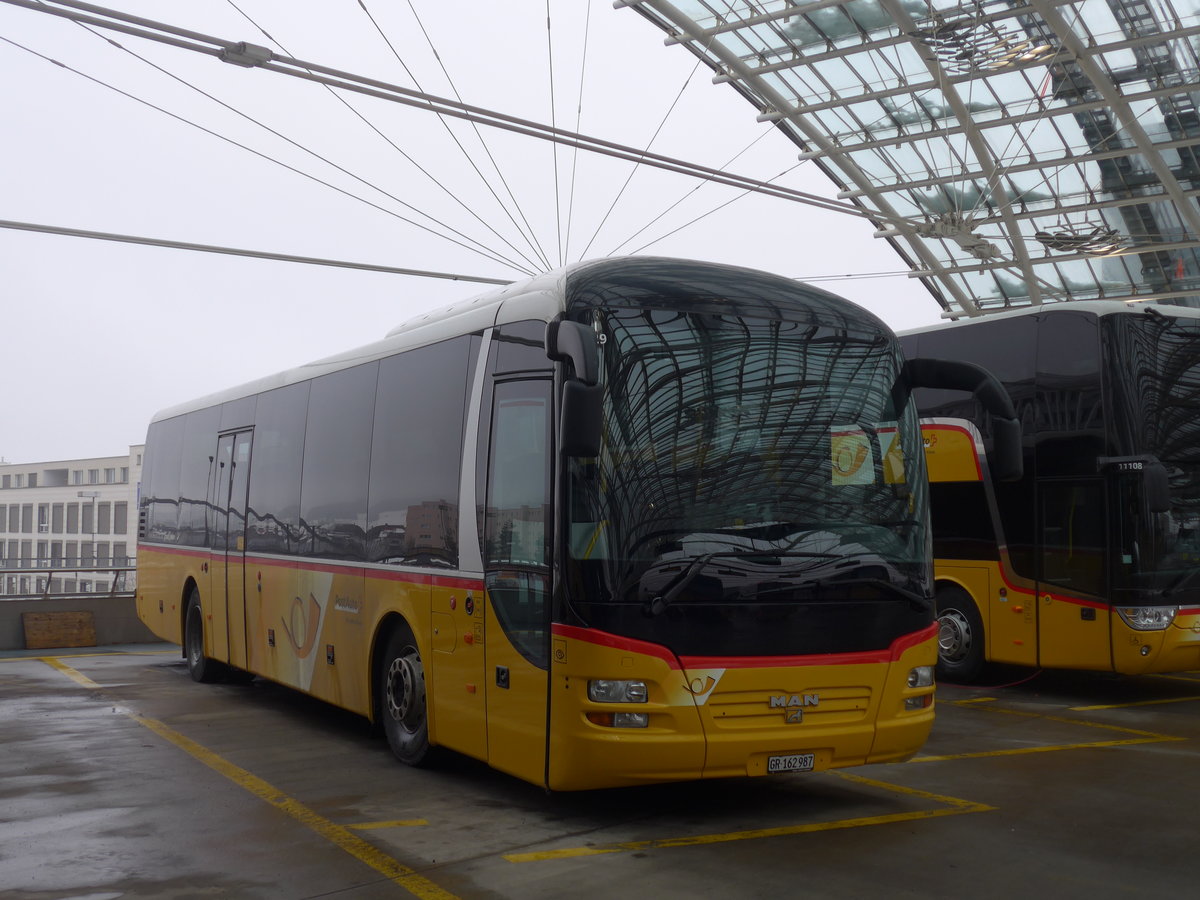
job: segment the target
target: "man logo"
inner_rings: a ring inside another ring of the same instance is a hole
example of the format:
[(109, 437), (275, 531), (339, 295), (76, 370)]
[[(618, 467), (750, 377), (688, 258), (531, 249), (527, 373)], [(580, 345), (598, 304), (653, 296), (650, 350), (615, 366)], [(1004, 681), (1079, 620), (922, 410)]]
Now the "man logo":
[(803, 695), (772, 695), (769, 699), (769, 705), (771, 709), (785, 709), (785, 723), (799, 723), (803, 721), (803, 707), (819, 706), (819, 695), (813, 694), (805, 694)]

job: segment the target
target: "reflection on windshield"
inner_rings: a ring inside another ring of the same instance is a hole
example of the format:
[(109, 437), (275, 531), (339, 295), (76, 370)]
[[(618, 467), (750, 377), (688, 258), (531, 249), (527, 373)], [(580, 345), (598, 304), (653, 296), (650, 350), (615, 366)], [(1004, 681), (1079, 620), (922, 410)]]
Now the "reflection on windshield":
[(1179, 601), (1179, 594), (1200, 592), (1200, 582), (1190, 576), (1200, 564), (1200, 320), (1163, 315), (1153, 312), (1105, 317), (1111, 351), (1112, 412), (1114, 451), (1126, 455), (1144, 454), (1166, 466), (1170, 490), (1170, 511), (1151, 512), (1137, 478), (1123, 477), (1115, 488), (1119, 515), (1114, 564), (1114, 589), (1145, 591)]
[(913, 411), (896, 412), (892, 395), (900, 364), (889, 337), (840, 322), (816, 324), (663, 309), (607, 310), (596, 323), (605, 337), (602, 358), (607, 394), (604, 449), (599, 459), (570, 462), (570, 558), (603, 565), (594, 600), (638, 603), (687, 602), (730, 601), (742, 596), (762, 602), (794, 602), (798, 591), (838, 576), (835, 565), (850, 560), (858, 579), (901, 586), (925, 573), (924, 474)]

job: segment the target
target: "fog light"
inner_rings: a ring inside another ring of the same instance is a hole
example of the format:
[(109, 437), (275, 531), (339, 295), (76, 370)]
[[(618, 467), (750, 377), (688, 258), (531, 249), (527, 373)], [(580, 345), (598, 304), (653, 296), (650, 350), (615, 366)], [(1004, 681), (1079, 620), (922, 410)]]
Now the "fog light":
[(1125, 623), (1131, 628), (1138, 631), (1152, 631), (1163, 630), (1170, 626), (1178, 613), (1179, 607), (1175, 606), (1153, 606), (1149, 607), (1118, 607), (1117, 612)]
[(587, 712), (586, 719), (593, 724), (605, 727), (624, 728), (647, 728), (649, 723), (649, 717), (647, 713), (635, 713), (623, 712), (619, 713), (605, 712)]
[(1150, 647), (1148, 645), (1144, 645), (1140, 648), (1140, 652), (1143, 657), (1149, 655), (1150, 651)]
[(907, 684), (909, 688), (927, 687), (934, 685), (934, 667), (930, 666), (921, 666), (911, 669), (907, 677)]
[(933, 694), (925, 694), (920, 696), (907, 698), (904, 701), (904, 709), (907, 711), (913, 711), (927, 708), (933, 704)]
[(594, 702), (643, 703), (647, 702), (647, 688), (644, 681), (615, 680), (597, 680), (588, 681), (588, 698)]

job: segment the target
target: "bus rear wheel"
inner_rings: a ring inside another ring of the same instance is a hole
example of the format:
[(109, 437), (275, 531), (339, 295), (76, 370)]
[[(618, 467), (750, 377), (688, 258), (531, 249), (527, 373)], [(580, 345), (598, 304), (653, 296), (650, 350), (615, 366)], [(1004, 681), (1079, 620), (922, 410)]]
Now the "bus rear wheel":
[(428, 723), (424, 671), (420, 654), (410, 630), (406, 627), (400, 627), (389, 637), (379, 676), (380, 717), (390, 747), (395, 757), (408, 765), (419, 766), (429, 760)]
[(193, 587), (189, 596), (184, 629), (184, 645), (189, 673), (193, 680), (200, 683), (211, 683), (222, 680), (227, 669), (220, 662), (206, 656), (204, 650), (204, 618), (198, 589)]
[(959, 587), (940, 587), (937, 593), (938, 640), (939, 649), (937, 675), (939, 679), (947, 682), (970, 683), (981, 674), (984, 664), (984, 631), (981, 617), (975, 604), (970, 596)]

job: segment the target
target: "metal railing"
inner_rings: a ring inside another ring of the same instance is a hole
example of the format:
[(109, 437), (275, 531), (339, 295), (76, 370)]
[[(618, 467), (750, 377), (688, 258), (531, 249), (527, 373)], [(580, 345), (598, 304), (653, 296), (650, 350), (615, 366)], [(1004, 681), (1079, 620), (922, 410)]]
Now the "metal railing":
[[(96, 560), (85, 564), (79, 560), (43, 559), (0, 560), (0, 599), (21, 599), (63, 597), (121, 596), (131, 594), (136, 586), (136, 568), (132, 557), (119, 557), (120, 562)], [(90, 585), (86, 591), (76, 589), (83, 583)], [(80, 577), (89, 575), (93, 578)]]

